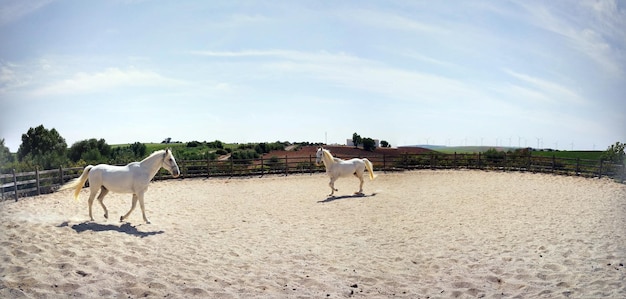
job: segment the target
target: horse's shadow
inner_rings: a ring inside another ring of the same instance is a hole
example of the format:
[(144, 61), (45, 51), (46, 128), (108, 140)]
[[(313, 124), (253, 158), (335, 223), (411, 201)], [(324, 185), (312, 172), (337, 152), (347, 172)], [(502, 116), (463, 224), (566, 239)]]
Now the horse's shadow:
[[(82, 222), (84, 223), (74, 224), (70, 226), (78, 233), (86, 231), (102, 232), (103, 231), (114, 231), (131, 235), (142, 238), (150, 236), (164, 233), (163, 230), (148, 232), (144, 232), (137, 230), (137, 228), (129, 223), (125, 223), (120, 226), (109, 224), (103, 224), (92, 222)], [(62, 223), (57, 227), (62, 227), (69, 226), (67, 221)]]
[(356, 194), (348, 195), (336, 196), (332, 196), (320, 201), (317, 202), (320, 203), (325, 203), (332, 202), (338, 200), (350, 198), (361, 198), (372, 197), (377, 195), (377, 193), (373, 193), (369, 195), (361, 193), (362, 194), (354, 193)]

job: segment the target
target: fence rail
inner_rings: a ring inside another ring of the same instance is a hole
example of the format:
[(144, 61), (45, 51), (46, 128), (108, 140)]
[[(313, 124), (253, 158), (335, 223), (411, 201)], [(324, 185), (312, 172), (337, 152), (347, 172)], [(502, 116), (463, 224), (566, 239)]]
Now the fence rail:
[[(369, 159), (373, 163), (375, 171), (399, 171), (419, 169), (476, 169), (502, 171), (523, 171), (592, 177), (610, 177), (624, 184), (626, 176), (626, 168), (624, 164), (614, 164), (600, 160), (594, 160), (533, 156), (532, 155), (522, 156), (503, 153), (498, 156), (488, 156), (482, 153), (472, 154), (443, 154), (439, 153), (411, 154), (406, 153), (397, 155), (370, 155), (360, 157)], [(182, 178), (207, 177), (260, 176), (271, 174), (288, 175), (298, 173), (315, 173), (324, 171), (324, 165), (315, 165), (315, 156), (307, 156), (293, 157), (285, 156), (281, 157), (219, 161), (206, 159), (202, 160), (182, 160), (178, 162)], [(60, 168), (49, 170), (37, 170), (28, 172), (0, 174), (0, 200), (14, 199), (16, 201), (21, 197), (33, 196), (54, 192), (63, 184), (79, 176), (83, 168)], [(155, 180), (160, 180), (172, 178), (166, 171), (162, 170), (155, 176)]]

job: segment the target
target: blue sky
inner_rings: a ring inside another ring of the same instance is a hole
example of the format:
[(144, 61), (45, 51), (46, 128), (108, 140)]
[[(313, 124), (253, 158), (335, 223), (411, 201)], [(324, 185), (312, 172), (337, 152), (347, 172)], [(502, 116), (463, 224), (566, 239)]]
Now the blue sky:
[(89, 138), (104, 138), (108, 143), (159, 142), (167, 137), (182, 141), (222, 141), (226, 142), (299, 141), (342, 143), (356, 131), (362, 136), (385, 140), (396, 146), (420, 144), (525, 146), (564, 149), (605, 149), (616, 141), (626, 142), (626, 1), (208, 1), (107, 1), (1, 0), (0, 11), (0, 137), (13, 152), (17, 150), (24, 132), (41, 124), (57, 130), (69, 144)]

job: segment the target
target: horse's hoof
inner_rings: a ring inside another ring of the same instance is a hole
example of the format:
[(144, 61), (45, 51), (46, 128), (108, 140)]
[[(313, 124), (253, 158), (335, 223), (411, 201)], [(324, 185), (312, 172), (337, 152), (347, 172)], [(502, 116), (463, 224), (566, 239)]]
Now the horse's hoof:
[(123, 222), (124, 221), (124, 217), (122, 215), (120, 218), (120, 222)]
[(104, 218), (107, 219), (108, 219), (108, 214), (104, 214)]

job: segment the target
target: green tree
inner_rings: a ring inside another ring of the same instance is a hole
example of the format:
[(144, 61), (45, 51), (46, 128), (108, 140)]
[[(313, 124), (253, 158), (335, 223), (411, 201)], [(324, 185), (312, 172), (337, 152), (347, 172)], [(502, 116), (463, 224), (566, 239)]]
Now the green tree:
[(125, 164), (131, 162), (138, 160), (137, 159), (134, 152), (129, 148), (131, 147), (118, 147), (112, 150), (111, 159), (111, 163), (114, 164)]
[(488, 161), (491, 162), (498, 162), (503, 161), (503, 160), (506, 155), (506, 153), (498, 150), (494, 148), (491, 148), (489, 149), (483, 153), (484, 158)]
[(187, 143), (186, 147), (197, 147), (202, 146), (202, 143), (198, 141), (192, 141)]
[(616, 142), (616, 143), (607, 148), (607, 150), (603, 152), (602, 157), (603, 160), (610, 161), (614, 163), (623, 163), (626, 158), (625, 147), (626, 149), (626, 143), (624, 143)]
[(355, 148), (359, 147), (357, 146), (362, 143), (362, 139), (360, 135), (359, 136), (356, 132), (352, 134), (354, 135), (353, 136), (352, 140), (355, 147)]
[(94, 138), (90, 139), (76, 142), (70, 147), (69, 151), (68, 156), (71, 161), (76, 162), (82, 159), (83, 160), (90, 164), (97, 163), (109, 163), (108, 158), (110, 158), (112, 152), (111, 148), (104, 139), (97, 140)]
[(260, 156), (255, 150), (251, 149), (242, 149), (244, 150), (239, 150), (232, 152), (231, 157), (231, 158), (235, 163), (242, 164), (250, 164), (252, 163), (251, 159), (255, 159), (260, 157)]
[(376, 147), (376, 143), (375, 142), (372, 138), (367, 137), (362, 139), (363, 149), (364, 149), (368, 151), (374, 151)]
[(14, 157), (13, 156), (10, 152), (9, 148), (5, 146), (5, 139), (0, 139), (0, 168), (2, 168), (6, 165), (13, 162), (14, 161)]
[(210, 148), (224, 149), (224, 145), (223, 142), (219, 141), (220, 140), (215, 140), (215, 141), (207, 143), (207, 146)]
[(262, 143), (257, 144), (254, 148), (257, 153), (260, 154), (269, 153), (270, 151), (270, 146), (266, 143), (262, 142)]
[(387, 142), (388, 141), (382, 140), (380, 142), (380, 146), (384, 148), (388, 148), (392, 146)]
[(130, 145), (130, 149), (132, 150), (135, 155), (136, 158), (140, 158), (142, 159), (146, 156), (147, 148), (145, 144), (138, 142), (136, 142)]
[(31, 162), (34, 164), (46, 169), (55, 168), (60, 166), (67, 161), (66, 153), (67, 151), (67, 146), (66, 142), (55, 129), (48, 130), (42, 125), (35, 128), (31, 128), (24, 134), (22, 134), (22, 143), (19, 147), (17, 154), (18, 160), (24, 162)]
[(135, 161), (139, 161), (146, 157), (147, 148), (146, 145), (139, 142), (136, 142), (128, 146), (122, 147), (118, 147), (114, 148), (111, 152), (110, 159), (111, 163), (116, 164), (124, 164)]

